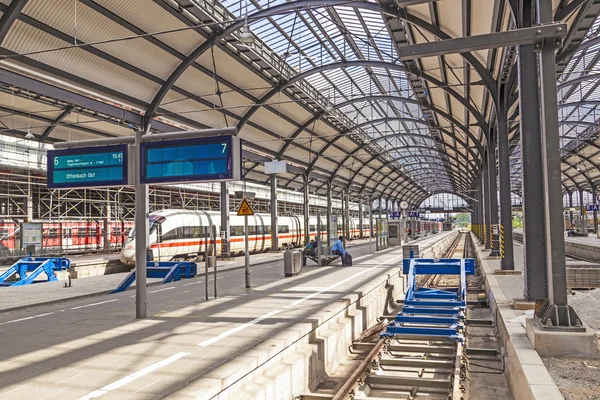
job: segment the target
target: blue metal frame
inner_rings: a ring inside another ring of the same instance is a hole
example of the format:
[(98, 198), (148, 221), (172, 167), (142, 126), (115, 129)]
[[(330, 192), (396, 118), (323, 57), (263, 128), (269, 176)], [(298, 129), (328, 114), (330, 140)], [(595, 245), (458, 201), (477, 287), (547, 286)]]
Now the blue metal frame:
[[(70, 259), (64, 258), (30, 257), (27, 257), (21, 259), (15, 263), (3, 273), (0, 276), (0, 286), (21, 286), (31, 284), (44, 272), (47, 276), (47, 282), (58, 281), (58, 279), (54, 274), (55, 271), (62, 271), (70, 268)], [(6, 280), (13, 276), (13, 275), (17, 274), (19, 278), (16, 282), (6, 282)], [(31, 275), (27, 273), (31, 271)]]
[[(193, 262), (147, 262), (146, 274), (148, 278), (163, 278), (161, 284), (167, 283), (180, 280), (182, 276), (187, 278), (191, 278), (195, 276), (197, 272), (197, 264)], [(126, 291), (135, 282), (135, 269), (127, 275), (127, 277), (110, 294)]]
[[(403, 271), (407, 276), (407, 288), (402, 310), (386, 328), (385, 332), (380, 335), (384, 337), (392, 337), (396, 335), (427, 336), (437, 336), (449, 338), (453, 340), (464, 341), (464, 336), (460, 333), (464, 328), (464, 313), (466, 305), (466, 275), (473, 275), (475, 271), (474, 259), (442, 259), (438, 260), (409, 258), (403, 260)], [(418, 286), (416, 276), (421, 275), (460, 275), (460, 287), (446, 290), (435, 289)]]

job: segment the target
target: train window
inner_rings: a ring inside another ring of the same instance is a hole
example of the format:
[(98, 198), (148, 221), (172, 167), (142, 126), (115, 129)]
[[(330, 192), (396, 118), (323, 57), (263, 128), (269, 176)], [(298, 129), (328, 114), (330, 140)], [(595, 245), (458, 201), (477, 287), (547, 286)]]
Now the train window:
[(78, 234), (77, 234), (79, 238), (81, 238), (86, 237), (87, 233), (86, 234), (86, 229), (84, 228), (78, 228)]
[(264, 226), (256, 226), (256, 234), (258, 234), (262, 235), (265, 231)]
[(231, 226), (230, 229), (230, 236), (244, 236), (244, 227), (242, 226)]
[(309, 231), (312, 232), (316, 232), (316, 226), (314, 225), (309, 225)]
[(289, 227), (288, 225), (278, 225), (278, 233), (288, 233), (290, 232)]
[(58, 237), (58, 230), (55, 228), (49, 228), (47, 233), (47, 237), (50, 238), (54, 238)]
[(177, 229), (173, 229), (173, 230), (167, 232), (162, 235), (162, 241), (170, 240), (174, 240), (177, 239)]
[(251, 235), (256, 235), (256, 233), (257, 227), (255, 226), (248, 226), (248, 234)]
[(192, 238), (193, 236), (193, 234), (192, 227), (188, 226), (187, 227), (183, 227), (183, 233), (182, 238)]
[(201, 226), (196, 226), (192, 227), (192, 237), (195, 238), (202, 238), (204, 235), (203, 227)]

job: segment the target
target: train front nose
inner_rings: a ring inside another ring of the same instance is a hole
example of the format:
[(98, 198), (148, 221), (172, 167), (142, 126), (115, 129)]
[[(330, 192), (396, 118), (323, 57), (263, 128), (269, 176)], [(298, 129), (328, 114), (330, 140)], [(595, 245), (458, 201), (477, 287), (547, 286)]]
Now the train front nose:
[(133, 241), (129, 241), (129, 242), (125, 244), (121, 252), (120, 257), (120, 261), (124, 264), (129, 265), (133, 265), (135, 262), (135, 247)]

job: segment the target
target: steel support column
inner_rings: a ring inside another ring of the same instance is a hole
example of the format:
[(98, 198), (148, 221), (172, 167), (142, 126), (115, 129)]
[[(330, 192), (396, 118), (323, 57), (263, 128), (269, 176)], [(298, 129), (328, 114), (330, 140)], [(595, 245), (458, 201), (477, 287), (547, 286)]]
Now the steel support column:
[(573, 192), (568, 192), (569, 208), (569, 216), (570, 228), (573, 228), (574, 226), (573, 206)]
[(344, 236), (349, 240), (351, 238), (350, 227), (350, 221), (349, 200), (349, 192), (347, 191), (344, 198), (345, 204), (345, 216), (346, 220)]
[[(574, 310), (567, 305), (566, 267), (565, 262), (565, 249), (562, 208), (561, 156), (559, 148), (559, 136), (555, 50), (559, 42), (552, 40), (544, 42), (539, 52), (541, 108), (542, 144), (542, 169), (545, 186), (544, 194), (546, 210), (545, 219), (546, 230), (545, 234), (547, 246), (547, 273), (549, 309), (541, 318), (543, 326), (551, 323), (555, 326), (570, 327), (581, 324)], [(553, 5), (552, 0), (537, 0), (537, 17), (539, 26), (553, 21)]]
[(359, 228), (358, 226), (359, 232), (359, 238), (362, 239), (363, 237), (363, 228), (362, 230), (363, 224), (363, 204), (362, 193), (359, 198), (358, 207), (359, 205)]
[(303, 190), (304, 195), (303, 198), (304, 205), (303, 209), (304, 215), (304, 238), (305, 246), (310, 243), (310, 230), (309, 217), (310, 213), (309, 206), (309, 179), (308, 175), (304, 175)]
[(278, 213), (277, 196), (277, 177), (274, 173), (271, 176), (271, 251), (276, 251), (279, 249), (278, 240), (278, 232), (277, 217)]
[(332, 183), (329, 181), (327, 181), (327, 236), (327, 243), (326, 243), (329, 250), (331, 247), (331, 243), (332, 239), (331, 230), (332, 207)]
[(496, 164), (495, 141), (497, 134), (496, 137), (488, 142), (488, 173), (489, 177), (488, 182), (490, 195), (489, 199), (490, 221), (490, 246), (491, 250), (490, 257), (500, 257), (498, 213), (498, 196), (497, 183)]
[[(485, 239), (484, 239), (486, 223), (485, 216), (485, 206), (484, 185), (484, 181), (482, 176), (479, 178), (478, 193), (478, 200), (479, 198), (478, 206), (479, 212), (478, 210), (479, 218), (479, 240), (480, 244), (485, 244)], [(484, 171), (482, 168), (481, 176)]]
[[(598, 213), (594, 208), (593, 215), (593, 225), (594, 233), (597, 234), (598, 230)], [(592, 189), (592, 193), (593, 199), (592, 201), (594, 205), (598, 205), (596, 193), (597, 191), (597, 186), (593, 184)]]
[(220, 204), (221, 222), (221, 256), (224, 258), (229, 258), (231, 254), (230, 249), (230, 224), (229, 201), (229, 189), (228, 182), (221, 182)]
[(512, 212), (510, 171), (507, 110), (506, 105), (505, 92), (501, 91), (502, 95), (498, 102), (497, 126), (498, 155), (500, 190), (500, 211), (501, 215), (500, 232), (500, 240), (501, 270), (514, 270), (513, 238), (512, 235)]
[[(540, 168), (542, 162), (541, 149), (541, 136), (538, 88), (538, 70), (533, 45), (520, 45), (518, 49), (518, 73), (519, 95), (520, 137), (522, 172), (522, 190), (524, 227), (523, 232), (525, 285), (524, 286), (524, 297), (528, 300), (534, 300), (547, 297), (546, 284), (546, 248), (544, 218), (545, 213), (544, 198), (544, 185)], [(528, 27), (533, 25), (533, 0), (523, 0), (523, 24)]]
[[(344, 198), (345, 194), (345, 190), (342, 190), (341, 195), (341, 207), (342, 227), (341, 232), (342, 230), (342, 236), (344, 236), (344, 244), (345, 246), (345, 241), (348, 240), (348, 239), (345, 233), (346, 229), (346, 225), (347, 223), (346, 219), (345, 202)], [(339, 224), (338, 226), (338, 232), (340, 231)]]
[(582, 233), (587, 232), (587, 219), (586, 212), (584, 204), (584, 191), (583, 189), (579, 189), (578, 194), (579, 192), (579, 208), (580, 214), (579, 227)]
[(484, 202), (484, 219), (485, 217), (484, 226), (484, 249), (487, 250), (491, 249), (491, 242), (490, 238), (491, 226), (490, 218), (491, 214), (490, 209), (490, 196), (489, 173), (489, 159), (486, 155), (484, 158), (483, 180)]

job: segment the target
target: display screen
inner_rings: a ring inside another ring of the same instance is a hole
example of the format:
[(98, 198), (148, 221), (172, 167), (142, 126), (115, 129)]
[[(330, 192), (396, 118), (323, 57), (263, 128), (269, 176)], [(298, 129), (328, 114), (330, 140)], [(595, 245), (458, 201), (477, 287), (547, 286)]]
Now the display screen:
[(122, 186), (128, 184), (127, 163), (127, 145), (118, 145), (114, 146), (94, 147), (89, 148), (60, 150), (48, 150), (48, 187), (53, 189), (68, 188)]
[(221, 137), (178, 140), (166, 142), (148, 142), (142, 144), (142, 163), (141, 168), (142, 183), (160, 183), (200, 181), (218, 181), (239, 179), (239, 174), (235, 173), (239, 166), (234, 166), (236, 160), (241, 160), (241, 154), (234, 158), (235, 151), (240, 152), (239, 146), (234, 146), (233, 139), (230, 135)]

